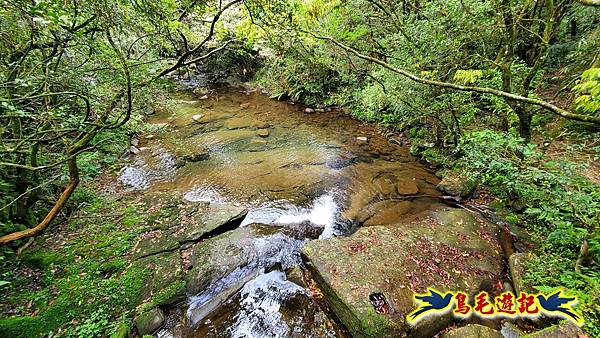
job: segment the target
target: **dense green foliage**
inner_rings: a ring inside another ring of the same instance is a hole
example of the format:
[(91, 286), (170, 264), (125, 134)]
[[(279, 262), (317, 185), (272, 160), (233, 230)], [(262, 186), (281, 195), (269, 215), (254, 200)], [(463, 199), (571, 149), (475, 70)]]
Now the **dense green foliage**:
[[(376, 122), (403, 133), (412, 143), (413, 152), (443, 169), (456, 171), (475, 180), (499, 199), (498, 212), (505, 214), (508, 221), (528, 229), (538, 245), (536, 250), (544, 264), (531, 270), (530, 281), (541, 290), (559, 286), (571, 289), (583, 301), (588, 331), (594, 336), (600, 333), (600, 310), (597, 305), (600, 273), (600, 185), (593, 164), (598, 162), (597, 128), (558, 119), (548, 111), (490, 94), (459, 92), (419, 83), (349, 53), (330, 41), (315, 36), (330, 37), (367, 55), (425, 78), (472, 86), (486, 87), (554, 102), (574, 112), (599, 117), (598, 74), (600, 44), (598, 22), (600, 10), (569, 1), (444, 1), (354, 1), (291, 1), (286, 20), (264, 16), (273, 53), (258, 75), (257, 82), (270, 90), (275, 97), (287, 96), (311, 105), (339, 105), (347, 107), (358, 118)], [(585, 242), (590, 250), (579, 253)], [(556, 271), (551, 277), (543, 271)]]

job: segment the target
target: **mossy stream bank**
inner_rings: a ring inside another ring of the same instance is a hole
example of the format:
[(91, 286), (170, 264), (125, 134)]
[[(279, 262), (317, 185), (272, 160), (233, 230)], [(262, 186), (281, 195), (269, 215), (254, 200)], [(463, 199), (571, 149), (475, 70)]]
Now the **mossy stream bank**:
[[(369, 125), (362, 124), (339, 111), (314, 111), (288, 103), (274, 101), (257, 92), (240, 88), (228, 88), (195, 95), (186, 92), (175, 94), (176, 106), (148, 118), (156, 132), (140, 135), (132, 147), (132, 157), (116, 178), (105, 177), (96, 186), (80, 191), (80, 210), (41, 237), (15, 262), (12, 286), (28, 289), (27, 293), (3, 292), (0, 336), (32, 337), (50, 334), (61, 336), (119, 336), (153, 334), (159, 337), (332, 337), (431, 336), (449, 333), (454, 326), (463, 326), (471, 321), (455, 322), (445, 316), (410, 328), (404, 318), (415, 305), (411, 295), (431, 286), (441, 290), (489, 291), (495, 295), (512, 283), (503, 251), (498, 241), (498, 228), (472, 212), (447, 205), (436, 187), (440, 180), (401, 146), (391, 143)], [(499, 321), (471, 323), (488, 327), (493, 337), (503, 325)], [(385, 301), (387, 311), (378, 311), (373, 302), (373, 294)]]

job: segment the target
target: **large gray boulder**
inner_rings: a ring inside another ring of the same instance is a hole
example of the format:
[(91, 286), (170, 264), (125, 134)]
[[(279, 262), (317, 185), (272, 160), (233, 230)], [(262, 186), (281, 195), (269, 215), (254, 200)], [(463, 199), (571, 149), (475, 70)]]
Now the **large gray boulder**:
[[(412, 221), (390, 226), (376, 226), (361, 228), (351, 236), (312, 241), (303, 248), (305, 262), (335, 313), (355, 337), (393, 337), (407, 335), (418, 337), (432, 336), (451, 322), (451, 315), (427, 318), (413, 327), (405, 321), (406, 315), (416, 308), (413, 298), (414, 292), (424, 293), (429, 286), (442, 291), (466, 290), (472, 295), (501, 280), (503, 261), (501, 249), (495, 238), (495, 226), (462, 209), (446, 209), (431, 211)], [(382, 295), (389, 308), (388, 313), (378, 313), (370, 300), (375, 293)]]

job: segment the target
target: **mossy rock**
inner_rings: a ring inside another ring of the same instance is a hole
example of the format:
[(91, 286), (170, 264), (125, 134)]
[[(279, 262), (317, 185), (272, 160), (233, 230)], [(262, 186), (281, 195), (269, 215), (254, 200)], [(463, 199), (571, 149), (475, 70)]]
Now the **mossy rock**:
[(197, 241), (202, 238), (210, 237), (236, 228), (241, 224), (248, 212), (248, 209), (238, 206), (218, 204), (210, 205), (205, 209), (199, 210), (183, 216), (181, 220), (181, 225), (172, 231), (171, 235), (176, 238), (181, 243)]
[(572, 323), (567, 321), (564, 321), (557, 325), (549, 327), (537, 332), (524, 336), (524, 338), (574, 338), (587, 337), (584, 333), (581, 328)]
[(173, 251), (179, 248), (180, 244), (178, 240), (172, 236), (167, 231), (157, 230), (142, 235), (142, 237), (133, 250), (132, 254), (134, 259), (150, 256), (165, 252)]
[(446, 333), (441, 337), (445, 338), (503, 338), (503, 335), (498, 331), (481, 325), (475, 324), (470, 324), (459, 328), (453, 329)]
[(165, 316), (163, 312), (160, 308), (154, 308), (151, 310), (143, 313), (136, 316), (135, 321), (136, 328), (139, 335), (144, 335), (152, 333), (162, 326), (165, 320)]
[(51, 264), (61, 262), (63, 258), (60, 253), (47, 251), (35, 251), (29, 252), (23, 254), (20, 259), (25, 264), (31, 267), (39, 269), (44, 269), (48, 268)]
[(294, 266), (286, 271), (286, 279), (296, 284), (305, 288), (309, 288), (306, 282), (304, 277), (304, 273), (300, 266)]
[(168, 252), (150, 256), (140, 259), (134, 262), (134, 266), (147, 269), (150, 273), (145, 282), (144, 292), (139, 302), (148, 304), (143, 308), (165, 305), (171, 305), (185, 299), (185, 283), (183, 280), (183, 273), (179, 251), (175, 252)]
[[(192, 294), (197, 294), (201, 292), (209, 285), (229, 275), (235, 271), (239, 278), (257, 271), (267, 270), (277, 264), (286, 264), (295, 257), (298, 258), (296, 264), (300, 263), (299, 250), (299, 245), (304, 242), (292, 236), (299, 234), (295, 232), (287, 233), (288, 227), (277, 227), (260, 224), (251, 224), (203, 241), (195, 245), (190, 257), (192, 269), (184, 275), (187, 283), (187, 293)], [(296, 255), (292, 252), (294, 245), (298, 245)], [(291, 266), (281, 266), (285, 269)]]
[[(349, 237), (341, 237), (309, 242), (303, 249), (306, 264), (334, 311), (355, 337), (377, 337), (410, 335), (417, 337), (433, 335), (451, 322), (451, 316), (436, 316), (424, 320), (411, 327), (405, 320), (406, 315), (416, 308), (413, 298), (413, 291), (424, 293), (429, 286), (444, 291), (466, 290), (472, 295), (500, 280), (503, 266), (501, 249), (495, 238), (495, 226), (462, 209), (442, 208), (422, 215), (412, 221), (390, 226), (375, 226), (362, 228)], [(389, 314), (378, 314), (371, 303), (370, 296), (376, 293), (382, 294), (389, 306)]]
[(187, 290), (188, 294), (198, 294), (206, 287), (212, 283), (228, 275), (238, 268), (247, 266), (252, 258), (253, 250), (253, 239), (260, 236), (259, 228), (253, 225), (236, 229), (201, 242), (194, 246), (190, 259), (192, 269), (186, 274)]
[(465, 197), (470, 195), (475, 189), (477, 185), (477, 181), (471, 178), (452, 172), (446, 174), (442, 179), (437, 186), (438, 190), (444, 193), (452, 196), (456, 196)]
[(154, 230), (141, 235), (141, 239), (135, 247), (133, 251), (133, 257), (138, 258), (178, 249), (180, 245), (189, 242), (194, 242), (235, 228), (239, 226), (247, 214), (248, 210), (242, 207), (226, 205), (208, 205), (207, 203), (184, 202), (176, 206), (169, 206), (173, 213), (177, 212), (177, 216), (170, 221), (171, 225), (159, 230)]
[(509, 258), (509, 268), (514, 288), (516, 294), (520, 294), (520, 292), (525, 292), (530, 293), (534, 291), (532, 286), (524, 282), (524, 277), (526, 273), (527, 262), (535, 258), (534, 254), (528, 253), (514, 253)]

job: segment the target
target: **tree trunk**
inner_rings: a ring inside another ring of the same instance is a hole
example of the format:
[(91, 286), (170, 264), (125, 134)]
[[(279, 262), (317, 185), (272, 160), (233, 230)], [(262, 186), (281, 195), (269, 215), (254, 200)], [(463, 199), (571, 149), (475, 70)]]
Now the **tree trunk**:
[[(33, 228), (28, 229), (16, 232), (0, 237), (0, 245), (4, 245), (16, 240), (32, 236), (44, 230), (54, 219), (65, 204), (79, 183), (79, 175), (76, 156), (69, 159), (68, 164), (70, 179), (68, 183), (55, 204), (40, 223)], [(66, 155), (70, 157), (70, 154)]]
[(525, 109), (521, 105), (517, 105), (514, 110), (518, 117), (519, 121), (519, 133), (522, 138), (527, 142), (529, 142), (531, 137), (531, 125), (532, 115)]

